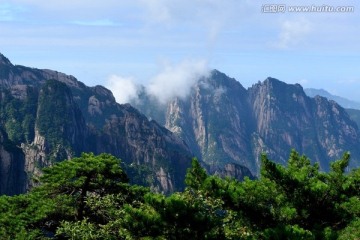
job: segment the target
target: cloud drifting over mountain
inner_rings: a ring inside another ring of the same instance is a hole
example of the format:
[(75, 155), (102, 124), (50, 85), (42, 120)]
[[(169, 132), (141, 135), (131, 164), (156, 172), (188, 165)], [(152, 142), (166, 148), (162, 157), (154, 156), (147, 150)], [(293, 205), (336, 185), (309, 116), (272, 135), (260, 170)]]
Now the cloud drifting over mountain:
[(115, 75), (111, 75), (113, 76), (110, 76), (106, 84), (107, 89), (108, 88), (112, 91), (115, 98), (118, 103), (127, 103), (133, 98), (137, 96), (137, 92), (139, 88), (139, 87), (135, 82), (135, 80), (131, 77), (124, 77)]
[[(161, 70), (153, 77), (151, 79), (146, 88), (147, 93), (157, 98), (160, 103), (166, 103), (170, 98), (176, 97), (185, 98), (189, 93), (192, 86), (199, 78), (208, 76), (210, 72), (206, 60), (185, 60), (177, 64), (164, 63)], [(140, 86), (135, 79), (130, 77), (129, 78), (113, 75), (108, 80), (106, 85), (113, 93), (118, 103), (126, 103), (136, 98), (139, 90)]]
[(172, 65), (168, 63), (164, 66), (163, 70), (153, 78), (148, 86), (148, 92), (152, 95), (156, 96), (161, 103), (164, 103), (168, 100), (173, 97), (179, 97), (183, 98), (187, 96), (189, 92), (192, 85), (201, 77), (207, 76), (209, 72), (206, 61), (196, 61), (186, 60), (176, 65)]

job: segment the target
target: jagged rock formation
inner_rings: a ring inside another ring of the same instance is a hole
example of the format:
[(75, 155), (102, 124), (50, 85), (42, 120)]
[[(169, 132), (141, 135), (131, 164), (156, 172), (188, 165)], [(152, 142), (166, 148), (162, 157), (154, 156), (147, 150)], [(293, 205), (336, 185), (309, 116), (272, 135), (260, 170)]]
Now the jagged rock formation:
[(221, 164), (215, 165), (208, 165), (205, 163), (203, 163), (203, 167), (207, 170), (207, 172), (220, 177), (224, 178), (228, 177), (230, 178), (234, 178), (240, 181), (242, 181), (247, 177), (251, 179), (255, 179), (254, 175), (252, 174), (248, 168), (238, 164), (234, 163), (228, 163), (224, 165), (219, 165)]
[[(214, 69), (209, 78), (202, 78), (193, 86), (189, 96), (185, 99), (176, 98), (168, 102), (159, 115), (159, 106), (150, 108), (157, 110), (156, 114), (148, 113), (150, 117), (160, 116), (156, 120), (188, 142), (196, 156), (210, 166), (224, 166), (223, 171), (230, 168), (226, 164), (237, 164), (247, 168), (254, 174), (258, 174), (260, 165), (259, 159), (262, 152), (266, 152), (270, 158), (285, 164), (292, 148), (308, 156), (313, 161), (319, 163), (322, 170), (328, 170), (329, 162), (338, 158), (346, 151), (350, 151), (352, 155), (352, 167), (360, 164), (360, 134), (357, 126), (349, 117), (345, 110), (335, 102), (319, 96), (313, 98), (307, 97), (299, 83), (294, 85), (287, 84), (273, 78), (269, 78), (246, 89), (237, 81)], [(153, 98), (142, 91), (139, 99), (134, 102), (141, 111), (141, 99), (145, 99), (149, 103), (156, 104), (156, 101), (148, 101)]]
[(332, 100), (336, 102), (343, 107), (347, 109), (355, 109), (360, 110), (360, 103), (349, 99), (334, 95), (330, 93), (323, 89), (306, 88), (305, 90), (304, 88), (305, 93), (310, 97), (320, 96), (325, 97), (329, 100)]
[(0, 185), (1, 193), (15, 194), (26, 191), (25, 181), (26, 183), (26, 175), (24, 171), (25, 164), (25, 160), (24, 156), (21, 151), (8, 140), (5, 133), (2, 131), (0, 131)]
[[(279, 156), (281, 160), (285, 163), (290, 148), (294, 148), (310, 157), (313, 161), (318, 162), (323, 170), (328, 170), (329, 165), (329, 161), (337, 159), (346, 151), (351, 151), (353, 158), (352, 164), (359, 163), (360, 155), (358, 148), (360, 145), (360, 135), (357, 126), (349, 117), (345, 110), (335, 102), (319, 96), (312, 98), (307, 97), (299, 84), (292, 85), (286, 84), (275, 79), (269, 78), (262, 83), (254, 85), (249, 89), (250, 99), (255, 113), (257, 125), (256, 132), (260, 133), (257, 139), (265, 144), (256, 146), (259, 150), (262, 148), (270, 153), (271, 157)], [(260, 102), (264, 104), (259, 108)]]
[(340, 105), (345, 108), (346, 111), (349, 115), (352, 120), (357, 123), (357, 126), (360, 127), (360, 103), (355, 101), (350, 100), (345, 98), (330, 94), (330, 93), (325, 90), (321, 89), (318, 89), (308, 88), (303, 90), (305, 91), (305, 92), (308, 96), (313, 97), (319, 96), (327, 98), (328, 100), (332, 100), (336, 102)]
[(26, 191), (34, 183), (30, 180), (41, 173), (41, 168), (52, 165), (54, 162), (78, 156), (81, 152), (110, 153), (122, 159), (125, 163), (131, 179), (135, 182), (149, 185), (155, 190), (167, 193), (182, 189), (186, 170), (190, 165), (192, 154), (186, 144), (167, 129), (148, 119), (130, 105), (123, 105), (117, 104), (111, 92), (102, 86), (88, 87), (71, 76), (51, 70), (42, 70), (13, 65), (7, 58), (0, 54), (0, 190), (0, 194), (17, 194)]
[(358, 128), (360, 128), (360, 110), (356, 109), (345, 109), (346, 111), (349, 115), (352, 120), (357, 124)]

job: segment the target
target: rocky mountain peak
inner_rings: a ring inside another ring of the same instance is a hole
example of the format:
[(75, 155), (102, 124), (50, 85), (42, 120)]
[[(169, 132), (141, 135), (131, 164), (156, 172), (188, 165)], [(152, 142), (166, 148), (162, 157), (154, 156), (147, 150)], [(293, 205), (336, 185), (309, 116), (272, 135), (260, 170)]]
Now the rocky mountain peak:
[(268, 83), (269, 85), (269, 83), (272, 84), (285, 84), (285, 83), (275, 78), (271, 77), (267, 77), (264, 81), (264, 83)]
[(242, 86), (240, 82), (233, 78), (231, 78), (225, 74), (215, 69), (213, 71), (212, 69), (210, 76), (199, 81), (200, 83), (202, 82), (206, 82), (210, 83), (216, 87), (220, 87), (232, 89), (232, 88), (241, 89), (242, 91), (246, 91), (244, 87)]
[[(267, 79), (262, 82), (259, 82), (248, 89), (249, 96), (254, 101), (255, 105), (263, 104), (278, 105), (281, 109), (281, 106), (292, 108), (298, 104), (304, 105), (307, 98), (306, 94), (305, 94), (304, 90), (300, 84), (288, 84), (279, 80), (275, 78), (268, 77)], [(257, 99), (261, 102), (257, 102), (256, 100)]]
[(268, 87), (269, 89), (273, 89), (276, 91), (281, 91), (285, 90), (295, 92), (304, 92), (303, 87), (299, 84), (289, 84), (272, 77), (269, 77), (263, 81), (256, 84), (252, 87)]
[(94, 87), (94, 92), (98, 95), (100, 95), (112, 102), (116, 102), (115, 97), (114, 97), (112, 92), (108, 89), (100, 85), (98, 85)]
[(7, 58), (2, 54), (0, 52), (0, 65), (8, 65), (13, 66), (11, 62), (10, 62), (8, 58)]
[(308, 89), (304, 89), (305, 93), (310, 97), (314, 97), (318, 95), (324, 97), (328, 98), (327, 99), (336, 101), (338, 104), (345, 108), (355, 109), (360, 110), (360, 102), (351, 100), (340, 96), (334, 95), (330, 93), (323, 89), (306, 88)]

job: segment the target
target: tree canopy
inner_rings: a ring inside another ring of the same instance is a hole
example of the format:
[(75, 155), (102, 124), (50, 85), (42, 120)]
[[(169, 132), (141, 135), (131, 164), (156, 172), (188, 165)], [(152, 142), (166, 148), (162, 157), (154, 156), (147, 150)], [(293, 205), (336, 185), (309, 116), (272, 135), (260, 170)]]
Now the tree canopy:
[(293, 149), (286, 166), (279, 165), (268, 159), (266, 155), (262, 155), (262, 165), (260, 177), (254, 180), (246, 179), (242, 182), (232, 179), (208, 175), (197, 160), (193, 159), (192, 166), (188, 171), (185, 180), (187, 187), (183, 192), (174, 193), (168, 196), (152, 192), (147, 188), (130, 184), (126, 175), (122, 169), (120, 160), (108, 154), (97, 155), (84, 153), (80, 157), (58, 163), (44, 170), (43, 176), (39, 178), (39, 185), (28, 193), (12, 197), (0, 196), (0, 239), (358, 239), (360, 235), (360, 170), (356, 169), (346, 172), (350, 159), (349, 153), (345, 153), (341, 159), (332, 163), (330, 171), (326, 173), (319, 170), (319, 164), (314, 164), (305, 156), (301, 156)]

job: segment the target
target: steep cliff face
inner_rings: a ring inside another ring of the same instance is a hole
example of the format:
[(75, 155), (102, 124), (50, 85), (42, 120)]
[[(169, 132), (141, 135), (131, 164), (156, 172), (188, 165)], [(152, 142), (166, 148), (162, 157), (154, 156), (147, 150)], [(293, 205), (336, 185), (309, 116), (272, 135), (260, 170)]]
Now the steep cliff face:
[(190, 151), (185, 143), (168, 130), (160, 126), (154, 121), (149, 122), (145, 116), (141, 114), (135, 109), (129, 105), (122, 105), (117, 113), (109, 117), (106, 121), (101, 134), (97, 130), (93, 135), (96, 140), (95, 146), (89, 148), (89, 151), (96, 148), (96, 152), (109, 152), (123, 159), (126, 163), (141, 166), (146, 166), (151, 173), (152, 176), (150, 180), (154, 189), (160, 191), (171, 192), (180, 188), (183, 184), (186, 170), (189, 166), (189, 161), (191, 157)]
[[(249, 89), (249, 94), (250, 102), (256, 125), (252, 138), (253, 144), (253, 152), (259, 154), (263, 151), (267, 152), (270, 158), (277, 159), (284, 164), (291, 149), (294, 148), (301, 152), (307, 153), (314, 161), (314, 155), (318, 149), (316, 138), (306, 138), (302, 137), (307, 134), (317, 136), (314, 126), (311, 100), (305, 96), (300, 85), (289, 85), (272, 78), (268, 78), (262, 83), (256, 84)], [(313, 148), (313, 151), (308, 151), (308, 148)]]
[[(291, 85), (272, 78), (267, 79), (254, 85), (247, 90), (242, 87), (240, 83), (215, 70), (214, 70), (209, 77), (200, 79), (193, 87), (188, 97), (184, 99), (177, 98), (169, 101), (163, 113), (166, 127), (177, 134), (191, 146), (194, 153), (212, 169), (221, 166), (221, 170), (212, 171), (225, 173), (233, 172), (234, 176), (236, 171), (227, 171), (232, 169), (229, 164), (233, 164), (248, 168), (254, 175), (259, 173), (261, 152), (266, 152), (270, 158), (285, 164), (291, 149), (293, 148), (306, 155), (313, 161), (319, 163), (322, 170), (328, 170), (329, 162), (338, 158), (346, 151), (350, 151), (352, 155), (352, 166), (359, 165), (360, 161), (360, 153), (358, 149), (360, 145), (360, 134), (356, 125), (349, 117), (342, 107), (334, 102), (321, 97), (311, 98), (307, 96), (299, 84)], [(137, 105), (141, 110), (141, 103)]]
[(350, 167), (359, 166), (360, 160), (360, 142), (359, 140), (360, 136), (357, 124), (353, 121), (351, 119), (347, 112), (334, 101), (329, 101), (325, 98), (318, 96), (314, 98), (314, 111), (315, 125), (317, 132), (320, 146), (326, 157), (331, 159), (336, 158), (345, 151), (351, 151), (353, 161), (350, 162)]
[(269, 78), (262, 83), (252, 86), (249, 90), (250, 101), (256, 120), (256, 127), (254, 141), (256, 143), (254, 147), (255, 152), (266, 151), (272, 159), (280, 159), (281, 162), (285, 163), (290, 149), (294, 148), (310, 157), (314, 161), (318, 162), (323, 170), (328, 170), (329, 162), (338, 158), (342, 155), (344, 151), (351, 151), (353, 155), (354, 163), (360, 161), (360, 156), (356, 146), (360, 146), (359, 140), (360, 136), (356, 124), (350, 120), (344, 109), (334, 102), (321, 97), (311, 98), (306, 96), (301, 86), (297, 84), (293, 85), (286, 84), (275, 79)]
[(23, 192), (27, 189), (23, 182), (26, 182), (26, 174), (24, 170), (25, 160), (24, 154), (22, 153), (20, 149), (7, 139), (6, 135), (1, 129), (0, 134), (0, 193), (6, 193), (12, 195), (16, 194), (20, 192)]
[[(52, 165), (55, 162), (74, 157), (78, 155), (85, 149), (86, 143), (86, 124), (80, 110), (74, 100), (70, 89), (65, 83), (54, 80), (48, 80), (39, 89), (36, 107), (37, 111), (33, 118), (34, 125), (29, 126), (34, 130), (34, 137), (32, 142), (20, 144), (25, 155), (25, 171), (30, 174), (39, 175), (41, 172), (41, 168)], [(32, 186), (32, 181), (28, 181), (27, 190)]]
[(349, 115), (352, 120), (357, 124), (358, 128), (360, 128), (360, 110), (356, 109), (345, 109), (346, 111)]
[(252, 160), (252, 156), (249, 152), (251, 142), (249, 141), (251, 134), (252, 124), (252, 117), (247, 100), (247, 93), (240, 83), (215, 70), (210, 79), (201, 79), (192, 89), (189, 99), (176, 99), (169, 102), (166, 114), (166, 127), (176, 133), (193, 147), (193, 151), (204, 160), (207, 164), (224, 166), (225, 164), (234, 162), (254, 170), (256, 170)]
[[(109, 90), (100, 86), (88, 87), (71, 76), (49, 70), (42, 70), (13, 65), (4, 56), (0, 55), (0, 82), (1, 102), (0, 119), (3, 132), (0, 145), (0, 159), (1, 183), (0, 194), (13, 194), (22, 193), (33, 185), (31, 178), (40, 174), (43, 167), (49, 166), (58, 161), (71, 158), (78, 155), (82, 152), (92, 152), (96, 154), (106, 152), (121, 158), (126, 163), (131, 179), (135, 182), (150, 185), (153, 189), (168, 193), (182, 188), (184, 177), (192, 155), (187, 145), (168, 130), (151, 121), (129, 105), (119, 105)], [(16, 149), (16, 153), (5, 149), (6, 142), (12, 149)]]
[(328, 100), (332, 100), (336, 102), (344, 108), (347, 109), (355, 109), (360, 110), (360, 102), (354, 101), (349, 99), (334, 95), (330, 93), (323, 89), (306, 88), (304, 90), (307, 95), (307, 96), (312, 97), (321, 96), (327, 98)]

